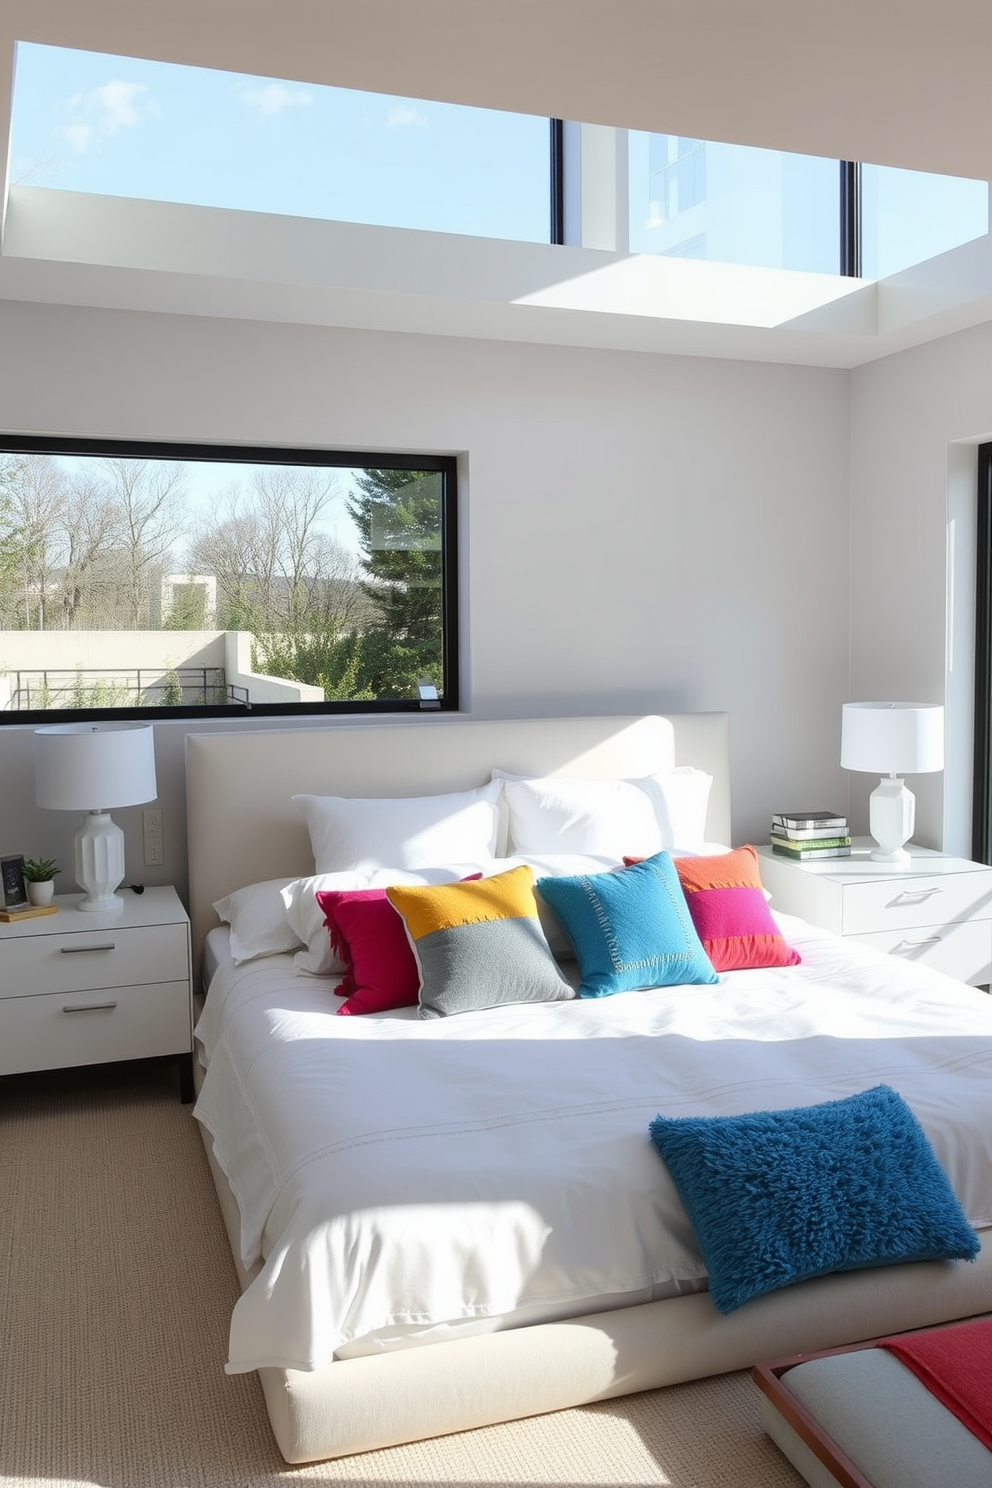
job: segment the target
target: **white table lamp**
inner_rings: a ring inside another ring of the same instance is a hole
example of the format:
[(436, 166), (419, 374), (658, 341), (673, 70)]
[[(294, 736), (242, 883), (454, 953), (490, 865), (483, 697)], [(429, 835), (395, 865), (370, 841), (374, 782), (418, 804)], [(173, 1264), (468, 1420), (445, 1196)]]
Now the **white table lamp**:
[(943, 768), (943, 709), (942, 705), (895, 702), (858, 702), (843, 704), (842, 723), (841, 765), (846, 769), (880, 774), (882, 778), (869, 799), (869, 827), (876, 844), (871, 859), (895, 865), (906, 865), (911, 858), (904, 845), (912, 836), (915, 820), (915, 799), (902, 777), (907, 774), (936, 772)]
[(125, 875), (124, 834), (109, 816), (109, 809), (151, 801), (157, 796), (153, 726), (123, 723), (85, 724), (47, 726), (35, 732), (35, 772), (37, 805), (49, 809), (86, 811), (74, 843), (74, 873), (85, 894), (78, 906), (80, 910), (112, 912), (123, 907), (123, 899), (114, 892)]

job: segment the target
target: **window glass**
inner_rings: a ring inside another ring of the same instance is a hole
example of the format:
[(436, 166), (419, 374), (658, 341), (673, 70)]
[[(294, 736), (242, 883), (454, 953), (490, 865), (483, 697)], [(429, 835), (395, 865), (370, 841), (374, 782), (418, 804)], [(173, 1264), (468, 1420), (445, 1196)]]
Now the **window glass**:
[(631, 131), (629, 138), (630, 247), (632, 251), (810, 272), (837, 273), (839, 268), (839, 194), (837, 161), (666, 135)]
[(0, 707), (9, 719), (36, 711), (162, 707), (269, 710), (419, 707), (425, 695), (443, 707), (457, 707), (454, 569), (455, 471), (450, 457), (361, 463), (360, 455), (297, 456), (291, 451), (235, 451), (87, 442), (86, 451), (41, 439), (9, 444), (0, 456)]
[(550, 148), (546, 118), (24, 43), (18, 44), (11, 129), (12, 183), (227, 208), (548, 243), (550, 236)]
[(989, 232), (989, 188), (987, 182), (864, 164), (862, 168), (862, 267), (865, 277), (883, 278)]

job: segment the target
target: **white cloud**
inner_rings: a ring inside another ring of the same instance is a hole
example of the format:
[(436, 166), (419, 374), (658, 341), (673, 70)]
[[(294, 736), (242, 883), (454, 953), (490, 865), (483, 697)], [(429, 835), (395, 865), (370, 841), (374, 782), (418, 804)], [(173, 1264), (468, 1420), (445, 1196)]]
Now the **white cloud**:
[(141, 98), (147, 91), (147, 86), (115, 79), (96, 89), (74, 95), (66, 101), (64, 108), (70, 119), (60, 132), (73, 149), (82, 153), (98, 142), (119, 135), (123, 130), (137, 127), (146, 113), (158, 114), (161, 110), (156, 102)]
[(428, 128), (427, 118), (412, 104), (396, 105), (389, 113), (386, 122), (387, 128), (407, 128), (411, 127)]
[(66, 141), (77, 151), (81, 153), (88, 149), (93, 132), (91, 126), (82, 123), (67, 126), (61, 132)]
[(259, 108), (262, 114), (275, 117), (287, 108), (310, 105), (312, 101), (312, 95), (302, 89), (292, 88), (280, 82), (270, 82), (259, 88), (244, 88), (239, 91), (239, 96), (247, 102)]

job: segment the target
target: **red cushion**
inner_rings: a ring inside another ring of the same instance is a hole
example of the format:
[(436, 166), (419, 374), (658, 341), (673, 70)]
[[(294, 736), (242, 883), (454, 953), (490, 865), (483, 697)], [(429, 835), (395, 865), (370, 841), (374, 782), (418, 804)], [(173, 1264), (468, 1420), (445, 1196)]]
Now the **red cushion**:
[(340, 1016), (384, 1011), (417, 1004), (419, 990), (419, 970), (401, 917), (389, 902), (384, 888), (347, 891), (317, 890), (316, 900), (324, 915), (334, 948), (347, 967), (341, 989), (348, 998), (336, 1011)]
[[(347, 1000), (336, 1010), (338, 1015), (352, 1015), (386, 1011), (417, 1004), (420, 990), (420, 969), (409, 942), (404, 921), (389, 901), (384, 887), (359, 890), (317, 890), (315, 897), (325, 919), (333, 948), (346, 967), (339, 991)], [(474, 873), (468, 879), (481, 879), (481, 873)]]

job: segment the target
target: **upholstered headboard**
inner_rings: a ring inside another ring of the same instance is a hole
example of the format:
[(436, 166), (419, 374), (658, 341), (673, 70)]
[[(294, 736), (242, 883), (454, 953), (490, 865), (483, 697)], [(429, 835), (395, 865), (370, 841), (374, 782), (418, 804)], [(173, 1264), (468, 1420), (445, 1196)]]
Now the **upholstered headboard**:
[(724, 712), (659, 716), (485, 721), (423, 717), (351, 725), (343, 719), (322, 728), (188, 734), (186, 745), (190, 904), (194, 953), (198, 959), (205, 933), (218, 923), (212, 903), (236, 888), (270, 878), (312, 873), (313, 859), (305, 822), (290, 798), (295, 793), (369, 797), (420, 795), (467, 789), (487, 782), (494, 766), (513, 773), (598, 778), (636, 778), (680, 764), (697, 766), (714, 776), (707, 822), (707, 839), (730, 844), (728, 719)]

